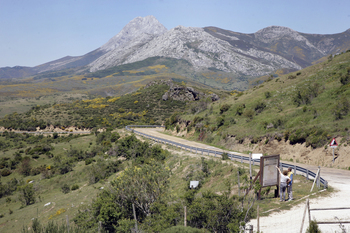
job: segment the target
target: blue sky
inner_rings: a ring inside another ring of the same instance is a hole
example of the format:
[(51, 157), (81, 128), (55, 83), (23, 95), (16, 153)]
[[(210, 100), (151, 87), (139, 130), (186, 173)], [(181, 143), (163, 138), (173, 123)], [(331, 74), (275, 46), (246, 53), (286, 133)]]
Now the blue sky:
[(273, 25), (284, 26), (300, 32), (322, 34), (340, 33), (350, 28), (350, 0), (295, 0), (291, 1), (281, 0), (0, 0), (0, 67), (11, 66), (36, 66), (68, 55), (73, 56), (82, 55), (99, 47), (115, 35), (132, 19), (139, 16), (154, 15), (168, 30), (179, 25), (197, 27), (214, 26), (233, 31), (245, 33), (253, 33), (265, 27)]

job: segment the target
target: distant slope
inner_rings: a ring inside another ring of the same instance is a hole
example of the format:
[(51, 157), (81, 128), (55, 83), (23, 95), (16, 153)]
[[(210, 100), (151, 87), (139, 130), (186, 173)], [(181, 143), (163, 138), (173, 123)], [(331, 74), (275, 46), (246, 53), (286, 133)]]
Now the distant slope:
[(16, 66), (14, 67), (6, 67), (0, 68), (0, 80), (3, 79), (9, 79), (23, 77), (29, 76), (33, 75), (37, 73), (32, 67)]
[(93, 51), (86, 54), (82, 56), (77, 56), (75, 57), (69, 56), (50, 62), (34, 67), (34, 70), (38, 73), (62, 70), (67, 69), (75, 68), (79, 67), (83, 67), (87, 65), (95, 60), (99, 57), (103, 55), (105, 52), (99, 49), (97, 49)]
[(350, 48), (350, 42), (349, 38), (350, 34), (350, 29), (349, 29), (344, 32), (335, 34), (330, 34), (326, 35), (301, 33), (300, 34), (306, 38), (316, 47), (324, 53), (327, 54), (337, 54), (343, 52), (344, 52)]
[(146, 60), (120, 66), (113, 67), (103, 70), (79, 75), (75, 74), (77, 68), (47, 72), (44, 72), (30, 78), (14, 81), (8, 80), (0, 82), (0, 97), (16, 97), (20, 98), (31, 97), (37, 97), (41, 96), (67, 92), (95, 95), (105, 96), (121, 95), (132, 92), (145, 85), (152, 80), (161, 79), (171, 79), (175, 81), (194, 82), (196, 86), (209, 86), (185, 77), (192, 75), (193, 69), (191, 65), (186, 61), (161, 57), (155, 57), (146, 59)]
[[(185, 110), (186, 106), (192, 102), (198, 102), (205, 106), (208, 102), (215, 101), (220, 98), (211, 99), (215, 92), (215, 97), (224, 97), (230, 95), (226, 92), (207, 89), (190, 82), (186, 83), (181, 78), (174, 81), (164, 79), (153, 81), (148, 79), (148, 84), (143, 86), (139, 86), (136, 92), (132, 92), (118, 96), (99, 97), (88, 99), (81, 100), (77, 99), (73, 99), (69, 102), (53, 103), (47, 103), (41, 106), (34, 104), (29, 111), (21, 114), (16, 112), (5, 116), (4, 118), (0, 119), (0, 126), (11, 129), (34, 131), (37, 127), (44, 128), (51, 125), (66, 128), (70, 126), (81, 128), (106, 127), (121, 127), (130, 124), (152, 124), (156, 122), (161, 125), (166, 118), (170, 117), (175, 112), (181, 112)], [(122, 84), (121, 88), (128, 91), (128, 84)], [(163, 98), (165, 93), (167, 93), (167, 99)]]
[(301, 33), (285, 27), (276, 26), (272, 26), (260, 30), (253, 34), (245, 34), (222, 29), (214, 27), (206, 27), (205, 31), (218, 38), (226, 41), (237, 48), (239, 48), (243, 51), (258, 50), (280, 55), (288, 60), (293, 62), (304, 68), (311, 65), (313, 61), (317, 60), (329, 54), (334, 54), (344, 52), (350, 48), (350, 29), (342, 33), (329, 35), (311, 34)]

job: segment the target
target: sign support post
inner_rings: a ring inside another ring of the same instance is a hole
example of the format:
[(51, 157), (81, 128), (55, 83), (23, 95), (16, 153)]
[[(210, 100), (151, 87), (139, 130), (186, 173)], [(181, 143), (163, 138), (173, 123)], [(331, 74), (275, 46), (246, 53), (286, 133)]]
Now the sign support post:
[(251, 165), (252, 153), (249, 153), (249, 164), (250, 178), (250, 184), (252, 184), (252, 169)]

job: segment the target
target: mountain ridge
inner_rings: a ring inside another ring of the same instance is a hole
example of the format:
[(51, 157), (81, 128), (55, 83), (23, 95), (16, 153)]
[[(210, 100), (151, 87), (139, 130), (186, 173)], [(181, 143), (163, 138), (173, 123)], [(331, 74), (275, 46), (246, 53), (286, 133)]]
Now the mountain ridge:
[(313, 34), (301, 33), (287, 27), (279, 26), (270, 26), (249, 34), (241, 33), (214, 27), (206, 27), (202, 28), (178, 26), (168, 30), (153, 16), (134, 18), (117, 34), (100, 47), (82, 56), (68, 56), (34, 67), (24, 68), (19, 72), (12, 68), (0, 68), (0, 78), (17, 78), (35, 75), (40, 73), (74, 68), (76, 72), (94, 72), (116, 66), (140, 61), (152, 57), (166, 57), (187, 60), (194, 68), (194, 72), (203, 72), (209, 69), (218, 70), (229, 73), (233, 76), (244, 78), (248, 80), (261, 76), (275, 74), (276, 71), (285, 69), (292, 71), (299, 70), (311, 65), (330, 53), (337, 53), (348, 50), (350, 46), (350, 29), (344, 32), (335, 34)]

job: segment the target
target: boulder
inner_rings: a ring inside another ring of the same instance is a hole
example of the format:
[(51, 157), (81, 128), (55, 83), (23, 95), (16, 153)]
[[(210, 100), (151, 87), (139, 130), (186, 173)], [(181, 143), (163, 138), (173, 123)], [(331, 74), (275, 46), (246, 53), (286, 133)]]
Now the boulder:
[(162, 97), (163, 102), (164, 101), (167, 101), (169, 97), (168, 94), (168, 92), (166, 92)]
[(211, 95), (211, 98), (213, 102), (219, 100), (220, 99), (218, 95), (214, 93)]
[(199, 100), (199, 92), (195, 90), (195, 89), (191, 87), (187, 87), (187, 91), (191, 93), (193, 95), (193, 99), (195, 100)]

